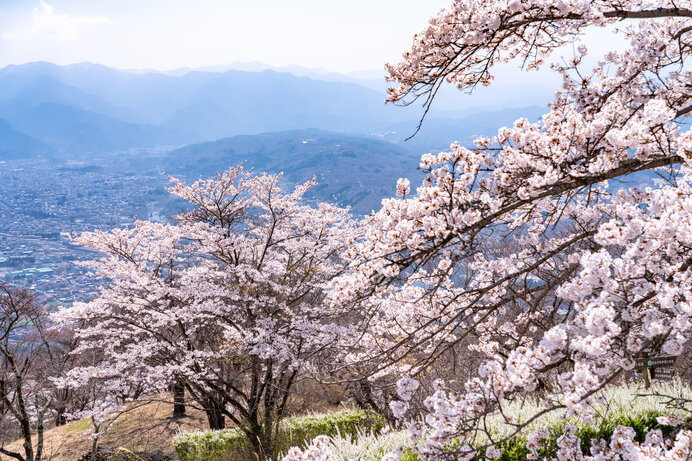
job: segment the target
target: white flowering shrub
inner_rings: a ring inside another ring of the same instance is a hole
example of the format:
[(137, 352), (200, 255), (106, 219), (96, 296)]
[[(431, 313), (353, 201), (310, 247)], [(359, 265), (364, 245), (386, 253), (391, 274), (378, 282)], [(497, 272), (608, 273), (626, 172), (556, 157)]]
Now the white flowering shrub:
[[(607, 387), (593, 407), (593, 417), (589, 418), (586, 413), (567, 420), (561, 419), (554, 414), (548, 413), (529, 424), (522, 435), (512, 436), (515, 427), (507, 421), (520, 422), (525, 415), (532, 415), (541, 407), (540, 402), (533, 398), (510, 404), (504, 411), (506, 417), (496, 414), (485, 422), (494, 438), (499, 439), (511, 436), (498, 446), (491, 446), (476, 456), (480, 458), (515, 460), (543, 459), (551, 457), (558, 459), (583, 458), (614, 455), (615, 451), (622, 451), (623, 440), (636, 437), (643, 443), (631, 442), (628, 449), (647, 450), (654, 446), (663, 447), (670, 440), (675, 440), (675, 434), (691, 415), (687, 411), (687, 419), (679, 412), (668, 413), (665, 403), (672, 397), (692, 401), (692, 390), (677, 380), (669, 384), (657, 384), (647, 391), (641, 383)], [(419, 458), (412, 450), (415, 442), (410, 431), (404, 430), (376, 433), (359, 431), (356, 435), (348, 434), (331, 435), (327, 443), (320, 444), (320, 450), (333, 461), (366, 460), (372, 461), (395, 457), (410, 461)], [(488, 440), (482, 433), (474, 443), (479, 446), (487, 445)], [(293, 455), (301, 452), (293, 449)], [(679, 443), (685, 443), (684, 436)]]

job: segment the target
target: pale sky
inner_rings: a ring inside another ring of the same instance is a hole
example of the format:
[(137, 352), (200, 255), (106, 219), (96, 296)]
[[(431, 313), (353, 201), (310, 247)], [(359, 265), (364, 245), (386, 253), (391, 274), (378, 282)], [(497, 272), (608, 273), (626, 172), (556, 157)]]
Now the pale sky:
[(43, 60), (61, 64), (89, 61), (120, 68), (143, 68), (165, 70), (181, 67), (196, 67), (242, 61), (260, 61), (273, 66), (300, 65), (344, 73), (361, 70), (382, 69), (385, 62), (397, 60), (410, 44), (413, 34), (426, 27), (428, 18), (452, 2), (444, 0), (211, 0), (0, 0), (0, 66)]

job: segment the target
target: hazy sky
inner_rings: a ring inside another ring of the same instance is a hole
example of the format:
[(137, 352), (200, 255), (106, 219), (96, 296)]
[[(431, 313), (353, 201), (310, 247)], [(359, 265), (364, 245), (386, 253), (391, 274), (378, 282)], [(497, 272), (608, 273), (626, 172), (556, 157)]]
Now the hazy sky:
[(0, 66), (42, 60), (63, 64), (90, 61), (121, 68), (149, 68), (163, 70), (186, 66), (193, 67), (242, 61), (260, 61), (275, 66), (297, 64), (340, 72), (381, 69), (385, 62), (397, 60), (411, 42), (413, 34), (424, 28), (429, 17), (448, 4), (450, 0), (244, 0), (0, 0)]

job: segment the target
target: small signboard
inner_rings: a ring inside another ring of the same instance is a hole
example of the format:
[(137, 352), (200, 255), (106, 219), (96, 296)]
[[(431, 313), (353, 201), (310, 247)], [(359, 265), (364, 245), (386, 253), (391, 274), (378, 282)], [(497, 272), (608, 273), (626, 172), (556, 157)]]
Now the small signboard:
[(643, 368), (648, 367), (653, 368), (657, 367), (670, 366), (674, 365), (677, 357), (669, 356), (665, 356), (667, 357), (640, 358), (636, 360), (636, 368)]
[(635, 369), (631, 371), (630, 376), (636, 379), (644, 379), (647, 388), (649, 388), (651, 379), (668, 380), (672, 379), (676, 370), (662, 367), (669, 367), (674, 365), (677, 357), (673, 356), (649, 357), (645, 353), (644, 357), (636, 359), (636, 364)]
[(628, 373), (629, 377), (633, 379), (643, 379), (643, 372), (640, 370), (629, 370)]
[(675, 370), (671, 369), (655, 368), (651, 370), (651, 375), (652, 379), (667, 380), (668, 380), (672, 379), (675, 373)]

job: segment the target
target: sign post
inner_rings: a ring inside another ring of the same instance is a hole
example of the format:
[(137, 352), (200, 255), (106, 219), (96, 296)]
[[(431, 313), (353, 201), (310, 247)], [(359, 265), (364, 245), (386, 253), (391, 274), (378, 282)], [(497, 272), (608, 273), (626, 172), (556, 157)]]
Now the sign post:
[(649, 389), (651, 384), (651, 379), (668, 380), (673, 378), (675, 371), (674, 369), (664, 368), (665, 367), (673, 366), (678, 356), (673, 356), (649, 357), (647, 352), (644, 352), (642, 357), (637, 359), (636, 363), (634, 376), (637, 376), (637, 372), (641, 373), (645, 383), (646, 388)]

